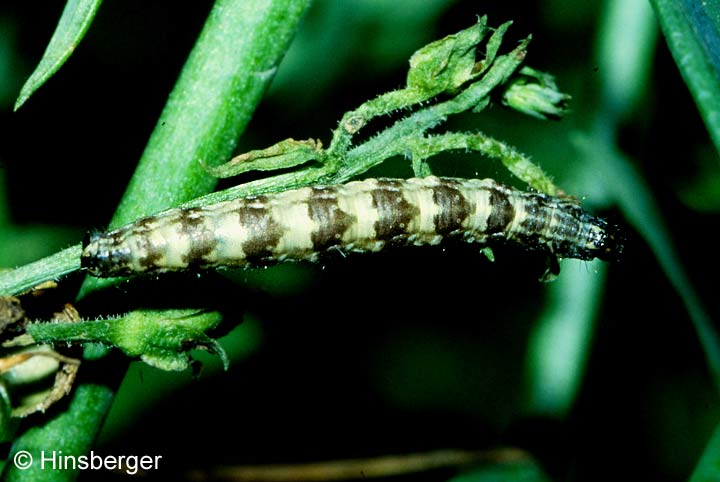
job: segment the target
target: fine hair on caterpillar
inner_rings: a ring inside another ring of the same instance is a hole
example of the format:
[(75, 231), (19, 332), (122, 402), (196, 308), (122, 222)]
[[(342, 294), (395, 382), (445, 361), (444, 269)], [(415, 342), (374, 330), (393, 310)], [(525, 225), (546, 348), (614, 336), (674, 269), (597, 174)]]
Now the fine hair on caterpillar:
[(229, 266), (254, 266), (293, 260), (317, 260), (320, 254), (333, 250), (356, 252), (376, 252), (389, 245), (436, 245), (446, 240), (455, 239), (484, 245), (509, 244), (530, 251), (542, 250), (560, 258), (613, 260), (622, 253), (623, 243), (617, 227), (585, 211), (575, 201), (519, 190), (490, 180), (431, 177), (409, 179), (369, 179), (337, 185), (307, 187), (273, 194), (253, 196), (195, 208), (172, 209), (105, 233), (89, 235), (83, 244), (81, 265), (89, 274), (101, 277), (124, 276), (140, 273)]

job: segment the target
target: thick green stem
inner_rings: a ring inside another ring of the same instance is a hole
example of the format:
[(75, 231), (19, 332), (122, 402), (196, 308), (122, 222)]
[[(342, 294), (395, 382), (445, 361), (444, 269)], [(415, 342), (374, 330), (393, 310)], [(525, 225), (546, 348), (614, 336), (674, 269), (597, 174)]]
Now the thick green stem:
[[(236, 143), (273, 76), (282, 57), (310, 0), (218, 0), (215, 5), (159, 120), (132, 180), (112, 222), (113, 227), (141, 216), (161, 210), (211, 191), (217, 179), (207, 175), (198, 162), (202, 159), (210, 164), (229, 158)], [(79, 455), (88, 451), (100, 428), (119, 378), (112, 377), (108, 384), (80, 384), (65, 411), (20, 436), (13, 445), (10, 457), (21, 450), (27, 450), (38, 460), (41, 450), (62, 450), (65, 455)], [(24, 471), (15, 468), (10, 461), (5, 467), (3, 479), (16, 481), (74, 480), (78, 474), (74, 471), (41, 470), (39, 463)], [(104, 285), (92, 280), (83, 286), (83, 294)]]
[[(219, 0), (213, 9), (203, 30), (161, 115), (135, 172), (109, 226), (116, 227), (213, 191), (218, 179), (207, 173), (200, 160), (211, 166), (230, 158), (238, 140), (275, 73), (300, 17), (311, 0)], [(83, 287), (82, 294), (90, 287), (106, 286), (109, 281), (89, 279)]]

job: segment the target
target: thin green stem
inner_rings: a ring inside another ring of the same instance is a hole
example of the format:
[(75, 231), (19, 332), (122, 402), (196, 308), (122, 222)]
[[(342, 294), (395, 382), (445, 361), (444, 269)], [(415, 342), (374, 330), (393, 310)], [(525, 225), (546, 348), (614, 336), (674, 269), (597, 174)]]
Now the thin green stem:
[(491, 29), (487, 27), (487, 17), (481, 17), (476, 24), (471, 27), (433, 42), (416, 51), (411, 57), (406, 87), (382, 95), (361, 105), (356, 109), (345, 114), (335, 132), (328, 152), (332, 155), (340, 155), (349, 149), (353, 135), (357, 134), (371, 119), (415, 106), (442, 94), (454, 95), (467, 84), (483, 75), (488, 66), (492, 66), (504, 33), (512, 22), (507, 22), (495, 30), (488, 42), (483, 61), (476, 62), (476, 51), (478, 46)]
[(217, 341), (209, 337), (205, 332), (215, 328), (222, 319), (222, 314), (218, 311), (191, 308), (187, 309), (136, 310), (119, 317), (89, 321), (83, 320), (71, 323), (36, 322), (28, 325), (27, 332), (36, 343), (60, 343), (64, 342), (87, 343), (100, 343), (116, 347), (130, 357), (139, 357), (151, 366), (165, 370), (181, 371), (189, 368), (191, 360), (189, 353), (192, 349), (206, 348), (218, 353), (227, 369), (227, 359), (222, 348)]
[(405, 147), (403, 152), (396, 152), (395, 154), (411, 153), (413, 161), (427, 159), (440, 153), (455, 150), (471, 150), (479, 152), (491, 158), (499, 160), (517, 177), (536, 190), (551, 195), (557, 195), (559, 190), (546, 173), (526, 156), (507, 144), (481, 133), (450, 133), (428, 136), (407, 136), (400, 144)]
[(37, 261), (5, 272), (0, 275), (0, 294), (7, 295), (15, 295), (26, 291), (49, 279), (58, 279), (63, 276), (73, 272), (80, 268), (80, 262), (81, 246), (79, 244)]
[(498, 57), (488, 72), (479, 80), (455, 97), (447, 101), (424, 108), (401, 120), (363, 144), (349, 151), (341, 166), (333, 176), (335, 182), (345, 181), (361, 173), (378, 164), (383, 160), (399, 153), (401, 144), (398, 140), (424, 133), (444, 121), (448, 116), (464, 112), (483, 104), (490, 92), (516, 71), (524, 59), (529, 38), (508, 54)]
[(314, 184), (329, 183), (333, 181), (333, 172), (327, 165), (319, 168), (310, 168), (299, 171), (291, 172), (260, 179), (232, 187), (225, 190), (208, 194), (185, 203), (180, 206), (184, 208), (201, 206), (248, 196), (268, 193), (297, 188)]

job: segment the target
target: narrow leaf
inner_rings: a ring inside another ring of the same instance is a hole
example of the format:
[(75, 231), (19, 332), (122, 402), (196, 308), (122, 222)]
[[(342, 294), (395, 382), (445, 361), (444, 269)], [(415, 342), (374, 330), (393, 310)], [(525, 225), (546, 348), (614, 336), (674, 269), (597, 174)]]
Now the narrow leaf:
[(651, 0), (669, 47), (681, 73), (693, 96), (718, 151), (720, 151), (720, 4), (716, 2), (700, 2), (689, 0)]
[(55, 74), (70, 56), (84, 36), (93, 20), (103, 0), (68, 0), (57, 27), (39, 64), (23, 86), (14, 106), (16, 112), (37, 89), (43, 85), (51, 76)]

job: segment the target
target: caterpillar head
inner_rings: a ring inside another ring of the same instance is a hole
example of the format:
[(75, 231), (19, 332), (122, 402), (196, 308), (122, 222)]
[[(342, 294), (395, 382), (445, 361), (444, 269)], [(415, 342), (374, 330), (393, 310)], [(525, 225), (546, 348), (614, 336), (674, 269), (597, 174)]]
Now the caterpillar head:
[(127, 264), (124, 259), (123, 252), (116, 249), (115, 245), (117, 240), (114, 237), (105, 235), (100, 232), (95, 231), (86, 233), (82, 241), (81, 268), (89, 274), (98, 277), (111, 277), (128, 275)]
[(625, 246), (626, 238), (622, 229), (617, 225), (603, 221), (602, 226), (602, 231), (597, 238), (595, 243), (595, 247), (592, 253), (593, 256), (603, 261), (616, 262), (621, 260)]

